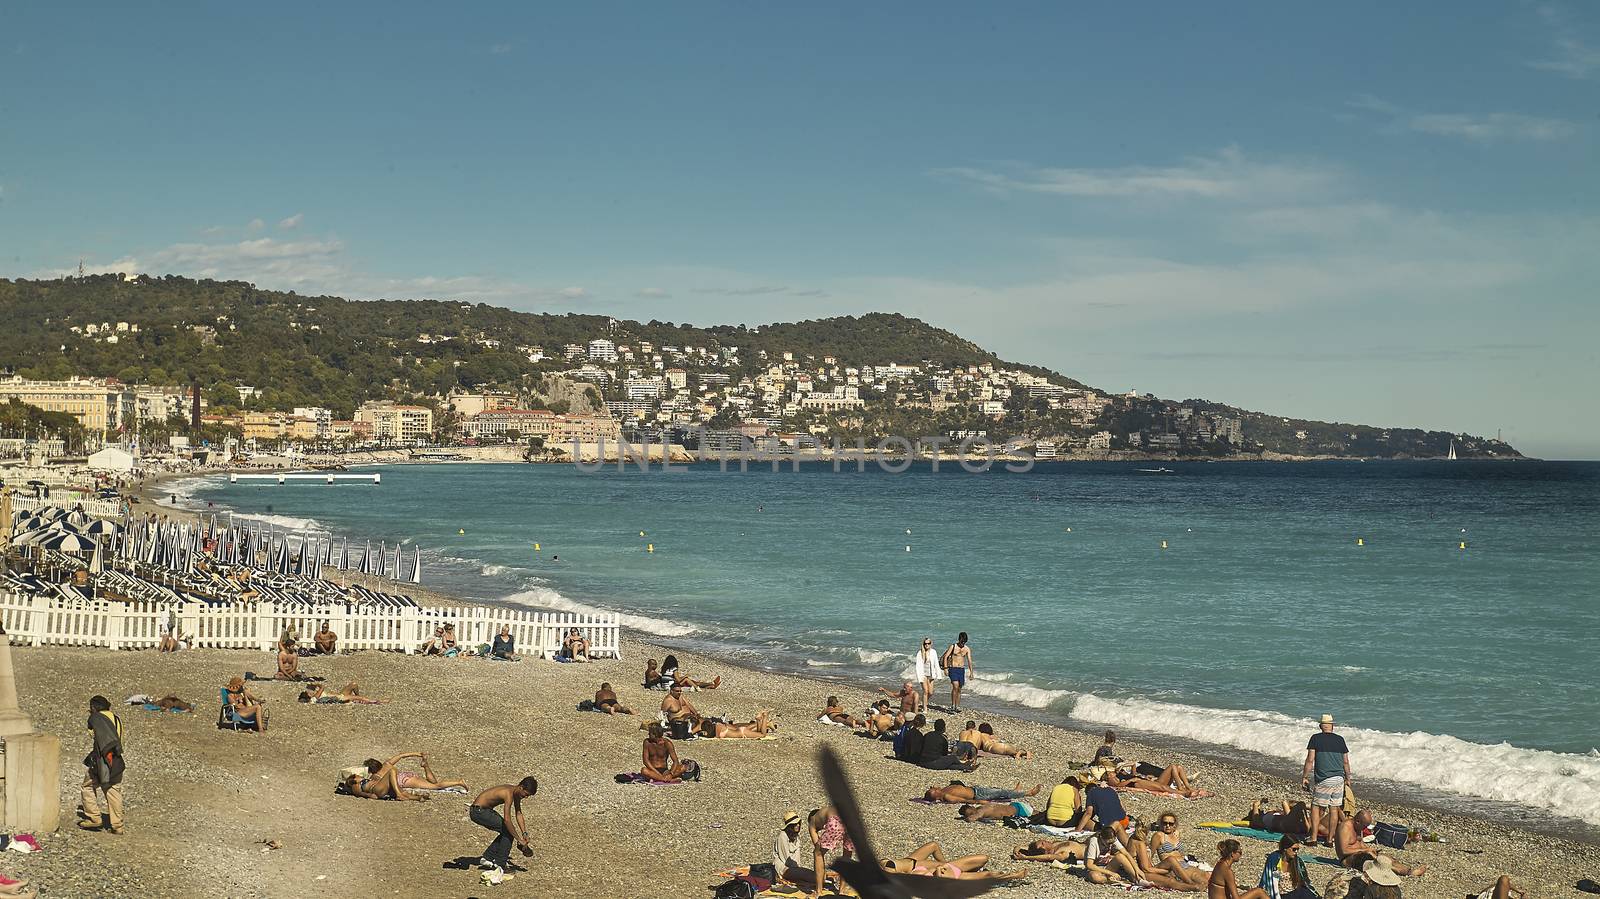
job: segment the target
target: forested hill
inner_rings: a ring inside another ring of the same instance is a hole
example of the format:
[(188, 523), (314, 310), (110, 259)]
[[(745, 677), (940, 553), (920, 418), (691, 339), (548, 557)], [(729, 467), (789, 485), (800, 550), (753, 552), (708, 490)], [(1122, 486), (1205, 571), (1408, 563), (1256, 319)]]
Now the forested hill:
[[(563, 346), (606, 337), (621, 343), (644, 341), (662, 345), (737, 347), (742, 359), (757, 360), (759, 351), (835, 357), (840, 365), (914, 364), (927, 359), (949, 366), (989, 363), (1045, 375), (1068, 387), (1081, 384), (1037, 366), (1004, 363), (994, 354), (950, 332), (898, 314), (874, 314), (768, 325), (696, 327), (657, 321), (619, 321), (602, 315), (525, 313), (483, 304), (427, 300), (355, 301), (258, 289), (249, 283), (144, 276), (128, 282), (113, 274), (44, 281), (0, 280), (0, 314), (9, 325), (0, 331), (0, 364), (30, 376), (58, 378), (73, 374), (116, 377), (128, 382), (183, 384), (195, 379), (208, 389), (242, 382), (266, 389), (272, 406), (320, 405), (343, 410), (399, 390), (420, 394), (444, 394), (453, 388), (515, 383), (530, 367), (522, 347), (535, 346), (556, 357)], [(122, 334), (115, 344), (71, 331), (72, 327), (123, 321), (140, 325), (137, 334)], [(418, 344), (421, 335), (454, 337), (446, 342)], [(490, 337), (498, 347), (472, 340)]]
[[(792, 354), (791, 375), (827, 372), (836, 383), (843, 366), (915, 365), (923, 372), (862, 387), (866, 407), (847, 411), (785, 409), (783, 427), (844, 436), (927, 435), (982, 428), (994, 439), (1055, 440), (1067, 447), (1092, 447), (1108, 433), (1112, 451), (1163, 446), (1185, 454), (1224, 456), (1273, 452), (1294, 455), (1438, 457), (1454, 442), (1463, 457), (1517, 457), (1516, 451), (1500, 441), (1441, 432), (1310, 421), (1256, 413), (1202, 400), (1175, 402), (1151, 397), (1111, 396), (1041, 367), (1007, 362), (956, 334), (903, 315), (878, 313), (753, 327), (619, 321), (601, 315), (524, 313), (482, 304), (425, 300), (357, 301), (258, 289), (247, 282), (99, 275), (41, 281), (0, 279), (0, 367), (32, 378), (113, 377), (129, 383), (180, 385), (198, 381), (213, 407), (239, 407), (241, 384), (259, 389), (247, 405), (268, 410), (321, 405), (344, 417), (370, 399), (443, 397), (453, 390), (500, 387), (523, 392), (543, 374), (568, 371), (582, 363), (564, 358), (563, 347), (602, 338), (637, 349), (644, 342), (691, 370), (697, 398), (709, 396), (710, 372), (758, 382), (722, 405), (707, 423), (721, 428), (747, 415), (774, 420), (780, 405), (761, 399), (760, 375)], [(991, 410), (990, 394), (947, 377), (968, 366), (985, 364), (1046, 379), (1067, 392), (1050, 394), (1025, 377), (1007, 377), (1003, 411)], [(648, 356), (609, 365), (608, 377), (658, 374)], [(604, 399), (626, 399), (617, 380), (611, 380)]]

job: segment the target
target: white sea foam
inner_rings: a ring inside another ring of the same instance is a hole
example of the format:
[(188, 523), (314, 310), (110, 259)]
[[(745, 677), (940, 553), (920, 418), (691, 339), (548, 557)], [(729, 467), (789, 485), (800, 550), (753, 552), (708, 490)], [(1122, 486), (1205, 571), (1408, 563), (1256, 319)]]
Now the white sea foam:
[(879, 665), (898, 658), (904, 658), (909, 660), (909, 656), (897, 652), (854, 648), (853, 652), (861, 663), (868, 665)]
[[(544, 587), (536, 587), (503, 597), (502, 601), (551, 610), (588, 614), (595, 614), (609, 611), (574, 601), (552, 589)], [(618, 613), (620, 622), (624, 627), (660, 636), (676, 637), (694, 633), (697, 629), (690, 625), (627, 613)]]
[(481, 573), (485, 576), (498, 576), (516, 570), (516, 566), (512, 566), (490, 563), (482, 566)]
[[(235, 512), (232, 517), (235, 522), (246, 520), (260, 522), (281, 530), (294, 531), (309, 531), (325, 532), (329, 530), (314, 519), (282, 515), (262, 513), (241, 513)], [(224, 521), (226, 517), (219, 517), (219, 521)]]
[(821, 661), (809, 658), (805, 660), (806, 666), (810, 667), (827, 668), (844, 666), (847, 663), (839, 662)]
[(1059, 689), (1044, 688), (1021, 682), (1013, 682), (991, 678), (986, 675), (969, 678), (964, 689), (967, 693), (990, 696), (1032, 708), (1043, 709), (1071, 696), (1071, 691)]
[[(1600, 824), (1600, 753), (1576, 754), (1519, 748), (1503, 743), (1492, 745), (1473, 743), (1451, 736), (1419, 732), (1396, 733), (1341, 726), (1352, 752), (1352, 765), (1357, 774), (1416, 785), (1472, 797), (1517, 803)], [(1071, 716), (1084, 721), (1120, 726), (1236, 747), (1297, 763), (1304, 759), (1306, 739), (1316, 726), (1312, 720), (1253, 710), (1210, 709), (1138, 699), (1116, 700), (1085, 694), (1078, 697)]]
[(1349, 673), (1356, 673), (1365, 672), (1369, 670), (1367, 667), (1359, 666), (1346, 665), (1342, 666), (1342, 670)]

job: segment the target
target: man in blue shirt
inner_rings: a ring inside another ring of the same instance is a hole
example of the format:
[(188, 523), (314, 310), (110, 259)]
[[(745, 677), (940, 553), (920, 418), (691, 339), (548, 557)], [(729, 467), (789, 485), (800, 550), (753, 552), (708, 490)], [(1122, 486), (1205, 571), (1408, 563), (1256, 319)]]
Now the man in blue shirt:
[(1127, 823), (1127, 816), (1116, 791), (1107, 781), (1107, 775), (1103, 773), (1100, 782), (1085, 791), (1085, 809), (1076, 826), (1078, 830), (1091, 830), (1090, 823), (1094, 823), (1094, 829), (1109, 826), (1116, 828), (1119, 840), (1124, 840)]
[[(1323, 714), (1320, 721), (1319, 732), (1312, 735), (1308, 743), (1302, 781), (1302, 786), (1312, 791), (1312, 810), (1311, 831), (1308, 844), (1330, 845), (1342, 816), (1345, 789), (1351, 782), (1347, 745), (1342, 737), (1334, 733), (1333, 715)], [(1324, 816), (1328, 820), (1326, 832), (1321, 829)]]

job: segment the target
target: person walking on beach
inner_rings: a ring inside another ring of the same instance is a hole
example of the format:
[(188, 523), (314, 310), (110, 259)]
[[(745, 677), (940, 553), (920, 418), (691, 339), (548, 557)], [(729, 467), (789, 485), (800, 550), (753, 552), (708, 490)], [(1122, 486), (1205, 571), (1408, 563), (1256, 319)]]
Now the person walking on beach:
[[(123, 728), (120, 719), (112, 712), (110, 703), (104, 696), (96, 695), (90, 699), (87, 728), (93, 733), (93, 749), (85, 761), (87, 769), (81, 788), (80, 829), (93, 831), (108, 830), (115, 835), (124, 833), (121, 783), (125, 770), (123, 754)], [(105, 795), (107, 819), (103, 819), (96, 791)]]
[(948, 647), (941, 659), (941, 666), (945, 669), (951, 684), (951, 693), (952, 711), (960, 712), (960, 702), (962, 690), (968, 676), (972, 675), (972, 654), (968, 642), (968, 634), (960, 631), (956, 642)]
[(472, 822), (498, 834), (480, 857), (480, 867), (501, 872), (510, 864), (510, 850), (514, 844), (526, 857), (532, 857), (532, 852), (520, 802), (536, 794), (538, 786), (537, 780), (529, 775), (517, 783), (492, 787), (484, 790), (474, 799), (469, 808), (469, 817)]
[[(1334, 733), (1334, 720), (1331, 714), (1322, 714), (1318, 732), (1312, 735), (1308, 742), (1301, 785), (1312, 792), (1312, 814), (1311, 831), (1308, 842), (1325, 846), (1331, 845), (1338, 826), (1341, 821), (1345, 790), (1351, 781), (1347, 746), (1342, 736)], [(1327, 818), (1326, 831), (1322, 829), (1323, 817)]]
[(915, 659), (915, 674), (922, 687), (921, 703), (917, 711), (924, 713), (928, 713), (934, 683), (940, 676), (940, 659), (933, 647), (933, 641), (930, 636), (923, 640), (922, 646)]

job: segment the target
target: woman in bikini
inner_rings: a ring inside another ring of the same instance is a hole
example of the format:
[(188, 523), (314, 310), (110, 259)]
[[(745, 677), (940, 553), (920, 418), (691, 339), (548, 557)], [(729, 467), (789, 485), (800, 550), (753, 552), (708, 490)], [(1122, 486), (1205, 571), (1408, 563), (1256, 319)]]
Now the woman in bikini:
[(1203, 890), (1203, 883), (1195, 883), (1175, 875), (1167, 868), (1162, 866), (1152, 855), (1151, 841), (1160, 837), (1152, 837), (1152, 831), (1145, 825), (1141, 823), (1136, 828), (1128, 844), (1128, 851), (1133, 857), (1139, 869), (1141, 878), (1154, 884), (1162, 889), (1189, 892)]
[(753, 721), (742, 723), (727, 723), (711, 719), (702, 719), (697, 732), (700, 736), (718, 739), (760, 739), (777, 728), (770, 718), (772, 710), (762, 710)]
[(1268, 899), (1267, 893), (1259, 887), (1244, 891), (1239, 889), (1233, 867), (1242, 854), (1239, 841), (1230, 839), (1218, 843), (1219, 858), (1207, 882), (1207, 899)]
[[(1198, 789), (1191, 786), (1173, 786), (1177, 776), (1174, 770), (1178, 765), (1164, 770), (1163, 775), (1167, 782), (1161, 780), (1134, 775), (1124, 776), (1124, 772), (1108, 771), (1108, 781), (1116, 790), (1136, 790), (1191, 799), (1205, 798), (1215, 795), (1209, 791)], [(1187, 784), (1186, 778), (1180, 782)]]
[(256, 723), (259, 731), (263, 732), (267, 729), (268, 715), (262, 701), (245, 688), (243, 677), (234, 677), (226, 687), (229, 708), (240, 718)]
[(980, 870), (988, 863), (988, 855), (965, 856), (954, 860), (944, 859), (937, 843), (930, 842), (917, 849), (907, 857), (882, 861), (881, 865), (886, 872), (895, 874), (967, 880), (998, 881), (1015, 881), (1025, 879), (1026, 873), (1022, 871), (1006, 872), (993, 872)]
[(1013, 860), (1068, 863), (1074, 860), (1084, 860), (1087, 848), (1086, 844), (1070, 840), (1039, 839), (1012, 851), (1011, 857)]
[(985, 722), (978, 727), (976, 735), (977, 740), (974, 744), (979, 750), (994, 755), (1010, 757), (1020, 759), (1032, 759), (1032, 752), (1006, 744), (998, 739), (989, 723)]
[(299, 694), (298, 701), (305, 703), (328, 704), (382, 704), (382, 700), (361, 695), (359, 684), (351, 682), (338, 692), (329, 692), (320, 684), (315, 684)]
[[(352, 795), (375, 799), (415, 800), (428, 798), (406, 792), (410, 790), (438, 790), (454, 788), (466, 789), (466, 781), (440, 779), (433, 773), (425, 753), (402, 753), (384, 762), (369, 758), (364, 763), (368, 773), (365, 777), (357, 774), (351, 776), (347, 782)], [(424, 772), (420, 775), (398, 770), (398, 763), (409, 758), (420, 759)]]
[(1159, 816), (1156, 829), (1152, 832), (1150, 846), (1151, 862), (1157, 868), (1163, 870), (1180, 882), (1196, 890), (1206, 886), (1206, 876), (1195, 863), (1190, 862), (1181, 841), (1180, 828), (1177, 814), (1168, 811)]
[(845, 711), (839, 701), (837, 696), (831, 695), (827, 698), (826, 708), (823, 715), (832, 722), (855, 728), (864, 727), (866, 723), (860, 719), (855, 718)]

